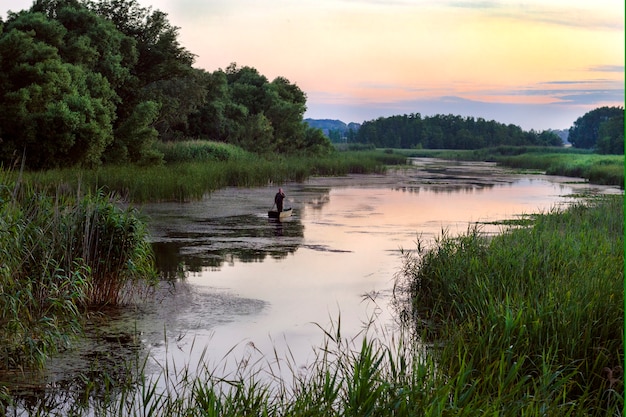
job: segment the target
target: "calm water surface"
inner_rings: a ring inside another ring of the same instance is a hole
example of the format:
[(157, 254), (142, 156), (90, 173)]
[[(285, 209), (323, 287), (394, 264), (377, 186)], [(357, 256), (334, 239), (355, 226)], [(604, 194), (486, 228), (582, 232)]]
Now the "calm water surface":
[[(142, 209), (151, 219), (153, 237), (160, 269), (168, 276), (184, 273), (185, 278), (177, 281), (175, 294), (163, 300), (162, 308), (143, 322), (143, 337), (155, 362), (194, 363), (204, 351), (204, 359), (230, 373), (242, 359), (257, 361), (271, 360), (275, 353), (288, 356), (300, 367), (312, 358), (313, 347), (320, 346), (324, 329), (336, 329), (339, 322), (343, 337), (355, 336), (374, 318), (378, 329), (389, 330), (394, 324), (394, 314), (390, 304), (395, 276), (402, 264), (401, 250), (414, 250), (418, 239), (428, 244), (444, 230), (454, 234), (465, 232), (471, 224), (479, 223), (484, 233), (498, 233), (503, 227), (493, 223), (570, 204), (582, 194), (620, 191), (612, 188), (592, 186), (567, 178), (512, 174), (491, 164), (457, 163), (420, 159), (413, 161), (419, 168), (394, 171), (382, 176), (375, 175), (312, 179), (304, 183), (284, 185), (288, 206), (294, 207), (294, 216), (282, 222), (266, 219), (277, 187), (231, 188), (218, 191), (196, 203), (146, 205)], [(165, 327), (168, 335), (166, 343), (163, 336)]]
[(352, 176), (337, 178), (314, 178), (306, 182), (282, 185), (287, 195), (286, 207), (293, 207), (294, 215), (281, 223), (267, 218), (277, 186), (226, 189), (215, 192), (201, 201), (183, 204), (173, 203), (143, 205), (140, 210), (148, 217), (158, 265), (164, 278), (163, 287), (153, 299), (94, 326), (97, 335), (80, 348), (52, 360), (46, 378), (62, 388), (65, 375), (70, 375), (89, 366), (90, 358), (116, 353), (128, 356), (138, 351), (149, 354), (148, 371), (157, 373), (167, 363), (170, 368), (195, 367), (201, 359), (211, 368), (230, 376), (242, 362), (262, 364), (285, 356), (296, 369), (313, 359), (313, 349), (320, 346), (324, 338), (323, 329), (335, 332), (339, 326), (343, 337), (354, 337), (372, 320), (375, 331), (394, 332), (395, 320), (391, 304), (394, 279), (402, 264), (401, 250), (414, 250), (418, 239), (428, 245), (445, 230), (452, 234), (464, 233), (471, 224), (479, 223), (484, 233), (498, 233), (503, 227), (493, 223), (570, 204), (583, 194), (622, 193), (617, 188), (592, 186), (576, 179), (512, 173), (485, 163), (456, 163), (427, 159), (415, 159), (415, 168), (395, 170), (385, 175)]

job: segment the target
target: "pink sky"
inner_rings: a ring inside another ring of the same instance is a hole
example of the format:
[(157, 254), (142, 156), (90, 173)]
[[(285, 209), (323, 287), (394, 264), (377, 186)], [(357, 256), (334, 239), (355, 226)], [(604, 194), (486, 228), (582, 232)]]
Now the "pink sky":
[[(299, 86), (308, 96), (306, 117), (336, 119), (346, 122), (360, 122), (394, 114), (420, 113), (424, 116), (436, 114), (457, 114), (516, 124), (525, 129), (569, 128), (578, 117), (595, 108), (606, 105), (624, 105), (624, 0), (475, 1), (415, 0), (267, 0), (262, 2), (250, 0), (139, 0), (140, 4), (164, 11), (173, 25), (179, 27), (181, 44), (197, 56), (195, 66), (210, 71), (227, 67), (231, 62), (256, 68), (270, 79), (282, 75)], [(22, 10), (30, 7), (32, 0), (4, 0), (1, 12)]]

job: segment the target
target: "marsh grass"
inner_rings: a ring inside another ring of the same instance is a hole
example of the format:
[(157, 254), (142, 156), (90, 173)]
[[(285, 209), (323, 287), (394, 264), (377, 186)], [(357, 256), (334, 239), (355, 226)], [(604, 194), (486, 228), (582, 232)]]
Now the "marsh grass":
[[(236, 369), (225, 374), (220, 372), (220, 365), (209, 366), (205, 347), (197, 364), (184, 366), (178, 369), (169, 361), (161, 365), (161, 372), (150, 378), (140, 379), (133, 389), (125, 389), (110, 396), (107, 401), (98, 403), (96, 409), (90, 411), (100, 416), (288, 416), (364, 416), (411, 415), (421, 407), (433, 402), (433, 362), (423, 358), (414, 368), (414, 361), (423, 350), (413, 342), (406, 342), (398, 335), (382, 335), (378, 330), (375, 337), (368, 329), (350, 339), (342, 336), (339, 318), (336, 327), (326, 330), (321, 328), (324, 338), (323, 344), (314, 349), (314, 360), (305, 365), (297, 364), (290, 351), (280, 357), (276, 350), (266, 356), (249, 343), (237, 363)], [(234, 354), (235, 347), (227, 354)]]
[[(348, 338), (342, 334), (339, 317), (331, 329), (322, 329), (323, 342), (314, 349), (314, 359), (306, 365), (298, 364), (289, 351), (281, 357), (276, 350), (266, 356), (249, 342), (240, 357), (235, 359), (236, 369), (225, 373), (219, 364), (209, 364), (206, 347), (197, 364), (187, 364), (179, 368), (167, 361), (161, 365), (161, 372), (110, 392), (106, 400), (93, 403), (90, 409), (74, 408), (74, 415), (123, 416), (365, 416), (464, 416), (487, 415), (510, 416), (619, 416), (623, 407), (619, 382), (608, 382), (595, 390), (581, 383), (581, 363), (563, 363), (558, 341), (550, 341), (527, 356), (517, 345), (502, 347), (506, 339), (520, 333), (523, 317), (502, 307), (494, 328), (470, 330), (469, 324), (459, 334), (448, 332), (444, 343), (425, 343), (398, 329), (391, 332), (377, 328), (372, 323), (358, 335)], [(222, 360), (235, 354), (235, 346)], [(602, 361), (594, 358), (595, 365), (600, 367)], [(423, 338), (432, 336), (425, 332)]]
[[(532, 217), (532, 226), (511, 228), (494, 237), (484, 236), (477, 225), (458, 238), (443, 233), (431, 247), (419, 242), (415, 252), (407, 252), (396, 288), (398, 306), (410, 325), (410, 334), (368, 328), (354, 338), (346, 338), (341, 331), (339, 318), (335, 328), (323, 329), (324, 342), (314, 349), (314, 360), (304, 366), (295, 362), (291, 354), (263, 356), (252, 344), (233, 372), (224, 374), (203, 355), (199, 363), (178, 368), (167, 361), (155, 377), (142, 377), (146, 361), (137, 360), (136, 379), (120, 385), (104, 384), (104, 400), (72, 408), (66, 415), (131, 416), (442, 416), (496, 415), (501, 416), (622, 416), (624, 407), (623, 374), (624, 347), (623, 248), (623, 197), (609, 197)], [(2, 201), (11, 201), (15, 188), (5, 186), (1, 191)], [(6, 235), (6, 242), (21, 239), (20, 227)], [(3, 210), (22, 210), (20, 206), (3, 205)], [(329, 158), (329, 171), (338, 169)], [(8, 211), (7, 220), (18, 216)], [(13, 229), (3, 224), (3, 231)]]
[[(70, 415), (127, 416), (460, 416), (492, 415), (505, 416), (623, 416), (623, 249), (623, 199), (612, 196), (537, 215), (531, 227), (505, 229), (501, 235), (486, 237), (474, 226), (458, 238), (443, 233), (431, 247), (418, 242), (417, 251), (406, 254), (396, 289), (398, 307), (404, 311), (409, 328), (378, 329), (373, 319), (360, 334), (349, 338), (342, 333), (340, 316), (329, 330), (319, 326), (324, 341), (314, 349), (314, 359), (305, 365), (297, 363), (292, 354), (262, 353), (249, 343), (232, 371), (209, 362), (204, 349), (198, 364), (178, 367), (166, 360), (160, 372), (119, 387), (109, 386), (105, 401), (94, 402), (87, 408), (74, 407)], [(145, 362), (138, 361), (137, 376), (145, 375)], [(234, 347), (222, 360), (234, 354)]]
[(133, 209), (122, 209), (113, 198), (102, 193), (81, 195), (67, 193), (60, 189), (46, 192), (14, 179), (10, 173), (0, 172), (0, 370), (42, 369), (49, 355), (68, 346), (73, 336), (81, 332), (85, 309), (95, 305), (120, 303), (126, 295), (129, 283), (147, 280), (156, 276), (153, 266), (151, 249), (146, 239), (146, 229)]
[[(74, 192), (82, 187), (87, 192), (94, 193), (99, 190), (115, 193), (128, 201), (137, 202), (160, 201), (188, 201), (200, 199), (207, 194), (225, 187), (249, 187), (283, 183), (291, 181), (301, 182), (312, 176), (339, 176), (354, 173), (384, 173), (387, 165), (406, 163), (406, 157), (397, 153), (390, 154), (379, 151), (339, 152), (323, 157), (293, 156), (259, 156), (247, 153), (233, 146), (211, 143), (207, 145), (179, 143), (174, 145), (162, 145), (173, 147), (171, 154), (183, 154), (192, 156), (165, 156), (172, 161), (164, 165), (152, 166), (103, 166), (93, 170), (73, 169), (62, 169), (24, 173), (24, 181), (41, 189), (60, 187)], [(226, 157), (214, 157), (226, 153)]]
[[(512, 229), (492, 238), (484, 237), (476, 226), (460, 237), (451, 237), (444, 233), (432, 249), (420, 249), (418, 255), (407, 253), (402, 274), (410, 308), (405, 312), (415, 318), (423, 339), (444, 344), (438, 356), (440, 369), (448, 375), (469, 374), (475, 382), (464, 395), (471, 402), (481, 398), (493, 398), (514, 415), (514, 406), (525, 407), (530, 399), (555, 410), (562, 408), (564, 415), (618, 415), (623, 406), (624, 316), (623, 279), (624, 256), (623, 249), (623, 201), (621, 197), (608, 197), (589, 203), (580, 203), (563, 212), (554, 211), (536, 217), (533, 227)], [(608, 375), (620, 375), (612, 380)]]
[(158, 142), (156, 145), (158, 151), (163, 154), (163, 158), (166, 163), (200, 162), (223, 161), (237, 159), (253, 159), (254, 155), (246, 151), (241, 148), (227, 143), (203, 140), (195, 140), (193, 141), (165, 142)]
[(411, 150), (397, 151), (408, 156), (430, 157), (457, 160), (480, 161), (491, 161), (511, 168), (531, 170), (539, 170), (549, 175), (556, 175), (583, 178), (594, 184), (607, 185), (614, 185), (624, 188), (624, 155), (607, 155), (595, 154), (588, 150), (559, 147), (529, 147), (499, 146), (499, 147), (476, 150)]

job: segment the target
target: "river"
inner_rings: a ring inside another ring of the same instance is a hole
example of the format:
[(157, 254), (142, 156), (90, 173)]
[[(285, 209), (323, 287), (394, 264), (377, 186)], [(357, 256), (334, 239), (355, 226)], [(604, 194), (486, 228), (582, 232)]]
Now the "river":
[(163, 284), (150, 301), (117, 313), (114, 319), (107, 318), (87, 348), (54, 358), (45, 377), (59, 385), (63, 375), (88, 365), (95, 352), (148, 355), (147, 372), (158, 374), (167, 365), (169, 369), (191, 367), (202, 361), (229, 377), (242, 370), (242, 364), (264, 365), (286, 357), (294, 369), (303, 369), (314, 357), (314, 349), (324, 341), (324, 330), (332, 333), (339, 329), (344, 338), (356, 337), (367, 327), (381, 333), (393, 333), (396, 325), (394, 310), (391, 305), (394, 281), (402, 263), (402, 252), (415, 249), (418, 240), (428, 246), (445, 230), (451, 234), (462, 233), (475, 223), (487, 234), (503, 231), (502, 222), (568, 205), (585, 195), (603, 193), (622, 193), (618, 188), (594, 186), (577, 179), (513, 172), (489, 163), (452, 162), (433, 159), (414, 159), (412, 168), (392, 169), (385, 175), (351, 175), (346, 177), (312, 178), (302, 183), (281, 184), (287, 195), (285, 207), (293, 207), (294, 216), (280, 222), (266, 217), (278, 185), (250, 188), (229, 188), (217, 191), (196, 202), (147, 204), (139, 207), (148, 220)]

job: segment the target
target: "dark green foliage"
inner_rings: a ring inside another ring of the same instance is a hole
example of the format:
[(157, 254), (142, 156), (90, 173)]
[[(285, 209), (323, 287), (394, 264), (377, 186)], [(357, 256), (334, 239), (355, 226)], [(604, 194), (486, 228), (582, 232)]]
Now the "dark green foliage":
[(117, 90), (121, 99), (117, 109), (118, 118), (115, 128), (115, 138), (118, 143), (107, 152), (107, 160), (116, 162), (159, 163), (161, 158), (154, 150), (154, 143), (157, 137), (163, 140), (177, 139), (181, 135), (180, 131), (187, 127), (189, 114), (195, 111), (205, 98), (206, 94), (203, 71), (192, 68), (194, 55), (182, 47), (178, 41), (178, 28), (171, 26), (165, 13), (140, 6), (136, 0), (104, 0), (88, 2), (88, 7), (104, 19), (111, 22), (119, 33), (128, 39), (134, 61), (128, 65), (134, 76)]
[(236, 145), (246, 150), (260, 154), (291, 154), (295, 153), (314, 154), (326, 154), (332, 151), (331, 143), (324, 135), (309, 128), (303, 121), (303, 115), (306, 109), (306, 97), (300, 88), (283, 77), (278, 77), (271, 82), (252, 67), (239, 67), (233, 63), (227, 67), (225, 71), (217, 71), (212, 74), (205, 74), (203, 79), (207, 93), (205, 102), (198, 107), (197, 111), (190, 114), (188, 128), (182, 133), (198, 138), (207, 138)]
[(598, 136), (598, 140), (596, 146), (597, 153), (623, 155), (624, 153), (624, 133), (625, 129), (624, 122), (624, 113), (620, 111), (620, 114), (609, 119), (601, 123)]
[(257, 153), (329, 153), (332, 148), (327, 138), (308, 129), (302, 120), (306, 107), (306, 97), (300, 88), (280, 76), (270, 82), (253, 67), (238, 67), (234, 64), (211, 73), (191, 67), (195, 57), (178, 43), (178, 29), (169, 24), (165, 13), (140, 6), (136, 0), (79, 1), (75, 0), (37, 0), (30, 10), (10, 15), (0, 31), (0, 161), (9, 165), (24, 155), (27, 168), (38, 169), (74, 165), (93, 167), (103, 163), (137, 163), (142, 165), (162, 163), (162, 155), (155, 149), (156, 141), (177, 141), (189, 138), (208, 139), (229, 143)]
[[(621, 139), (623, 144), (623, 125), (624, 109), (621, 107), (601, 107), (591, 111), (580, 117), (575, 121), (573, 126), (570, 128), (568, 140), (574, 147), (579, 148), (591, 149), (596, 148), (599, 139), (601, 139), (600, 130), (603, 123), (615, 118), (615, 126), (608, 125), (603, 133), (605, 135), (609, 135), (608, 143), (602, 143), (603, 149), (607, 148), (604, 153), (610, 153), (611, 147), (611, 136), (619, 137), (619, 124), (621, 119)], [(603, 138), (603, 141), (607, 140)]]
[(562, 142), (558, 136), (549, 130), (540, 133), (533, 131), (525, 132), (520, 127), (513, 125), (506, 125), (493, 121), (487, 121), (481, 118), (465, 117), (450, 115), (437, 115), (429, 117), (423, 117), (417, 113), (407, 115), (386, 117), (364, 122), (356, 133), (355, 141), (361, 143), (369, 143), (378, 147), (434, 149), (477, 149), (502, 145), (510, 145), (519, 146), (524, 145), (561, 146)]
[[(0, 160), (10, 162), (19, 156), (25, 155), (28, 167), (41, 168), (72, 164), (91, 166), (99, 164), (102, 151), (113, 141), (112, 123), (115, 117), (115, 93), (107, 79), (100, 74), (89, 70), (81, 62), (73, 63), (63, 57), (64, 51), (82, 48), (85, 44), (84, 38), (70, 37), (67, 30), (60, 21), (48, 19), (44, 14), (37, 12), (23, 12), (10, 18), (0, 35), (0, 124), (2, 139), (0, 146)], [(83, 50), (79, 55), (88, 56), (92, 54)]]
[(120, 124), (116, 130), (117, 139), (107, 150), (103, 158), (106, 162), (115, 163), (124, 163), (129, 161), (143, 163), (144, 165), (157, 164), (162, 160), (162, 155), (153, 147), (158, 137), (158, 131), (153, 127), (153, 123), (158, 116), (159, 108), (158, 102), (150, 101), (145, 101), (140, 103), (135, 107), (130, 115)]

